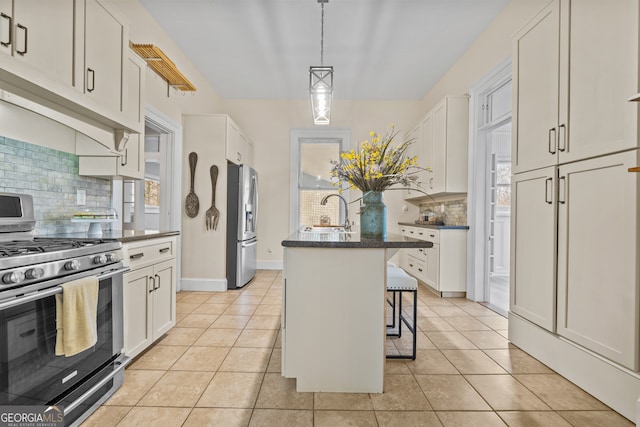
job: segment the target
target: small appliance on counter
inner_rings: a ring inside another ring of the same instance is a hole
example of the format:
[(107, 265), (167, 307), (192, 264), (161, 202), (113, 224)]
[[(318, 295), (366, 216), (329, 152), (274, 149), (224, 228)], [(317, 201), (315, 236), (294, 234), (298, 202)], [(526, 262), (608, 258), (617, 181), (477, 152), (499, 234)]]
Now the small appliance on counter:
[(258, 206), (258, 176), (255, 170), (246, 165), (239, 165), (229, 164), (227, 182), (227, 277), (228, 289), (234, 289), (242, 287), (252, 280), (256, 273), (257, 247), (257, 233), (256, 229)]

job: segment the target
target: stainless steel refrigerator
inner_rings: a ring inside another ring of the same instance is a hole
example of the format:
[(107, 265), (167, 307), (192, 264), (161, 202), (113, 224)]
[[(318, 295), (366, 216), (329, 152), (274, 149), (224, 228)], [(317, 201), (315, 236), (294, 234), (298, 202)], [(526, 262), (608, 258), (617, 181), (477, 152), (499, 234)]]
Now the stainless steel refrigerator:
[(227, 277), (228, 289), (235, 289), (243, 286), (253, 279), (256, 273), (257, 241), (258, 185), (258, 176), (255, 170), (245, 165), (228, 164), (227, 191), (227, 210), (228, 214), (227, 229)]

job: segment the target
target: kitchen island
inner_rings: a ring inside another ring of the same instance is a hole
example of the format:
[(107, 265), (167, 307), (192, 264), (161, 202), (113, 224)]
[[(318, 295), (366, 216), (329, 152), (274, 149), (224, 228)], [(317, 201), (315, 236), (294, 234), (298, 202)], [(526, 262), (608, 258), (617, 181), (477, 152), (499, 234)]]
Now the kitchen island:
[(386, 331), (385, 303), (387, 262), (399, 248), (431, 248), (432, 243), (389, 233), (384, 240), (362, 239), (358, 233), (330, 232), (296, 232), (284, 240), (283, 299), (281, 325), (282, 347), (282, 373), (284, 377), (297, 379), (297, 392), (383, 393)]

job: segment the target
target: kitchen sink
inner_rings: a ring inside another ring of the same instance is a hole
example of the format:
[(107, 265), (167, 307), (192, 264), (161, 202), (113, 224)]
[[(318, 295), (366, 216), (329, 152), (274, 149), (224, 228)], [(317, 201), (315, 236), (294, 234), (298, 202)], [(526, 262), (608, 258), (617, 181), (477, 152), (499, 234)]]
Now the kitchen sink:
[(301, 232), (306, 233), (354, 233), (354, 231), (346, 231), (343, 226), (306, 226), (301, 229)]

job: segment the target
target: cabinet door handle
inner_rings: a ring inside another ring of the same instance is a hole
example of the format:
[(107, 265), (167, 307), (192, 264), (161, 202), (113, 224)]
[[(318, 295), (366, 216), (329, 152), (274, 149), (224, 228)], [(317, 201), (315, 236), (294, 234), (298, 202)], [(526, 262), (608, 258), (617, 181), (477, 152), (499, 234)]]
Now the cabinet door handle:
[(170, 247), (165, 248), (159, 249), (160, 254), (161, 253), (165, 253), (169, 251), (170, 251)]
[(8, 24), (7, 29), (8, 27), (8, 40), (6, 41), (0, 41), (1, 46), (7, 47), (11, 45), (12, 43), (12, 17), (4, 13), (0, 13), (0, 18), (7, 20)]
[[(157, 274), (155, 274), (154, 277), (154, 291), (160, 288), (161, 284), (161, 279), (159, 275)], [(157, 277), (157, 287), (155, 286), (156, 280), (155, 280)]]
[(551, 155), (556, 154), (556, 127), (549, 129), (548, 142), (548, 150)]
[(552, 193), (553, 192), (548, 189), (550, 189), (550, 185), (548, 184), (552, 184), (553, 180), (554, 179), (550, 177), (545, 180), (545, 201), (548, 205), (553, 203)]
[[(92, 68), (87, 68), (87, 91), (92, 93), (95, 89), (95, 72)], [(91, 83), (91, 85), (88, 84)]]
[(239, 152), (237, 152), (237, 160), (240, 161), (242, 160), (241, 155), (241, 153)]
[(559, 180), (559, 188), (558, 203), (563, 204), (565, 204), (566, 200), (566, 177), (562, 176), (563, 177), (559, 177), (558, 182)]
[(16, 49), (16, 53), (17, 53), (22, 56), (23, 56), (27, 53), (28, 45), (28, 29), (27, 27), (22, 25), (23, 24), (17, 24), (17, 29), (19, 29), (23, 30), (24, 34), (24, 46), (23, 50), (20, 50)]
[(121, 166), (126, 166), (126, 165), (128, 162), (128, 148), (125, 148), (125, 150), (124, 155), (122, 155), (120, 156), (121, 160)]
[(558, 149), (560, 152), (564, 152), (566, 148), (566, 137), (567, 133), (566, 130), (566, 126), (565, 124), (561, 124), (558, 128)]
[(151, 293), (156, 289), (155, 284), (155, 280), (154, 276), (149, 276), (149, 283), (153, 282), (153, 284), (148, 292)]
[(129, 258), (133, 260), (134, 259), (138, 259), (143, 257), (144, 255), (144, 253), (138, 253), (136, 254), (130, 255)]

